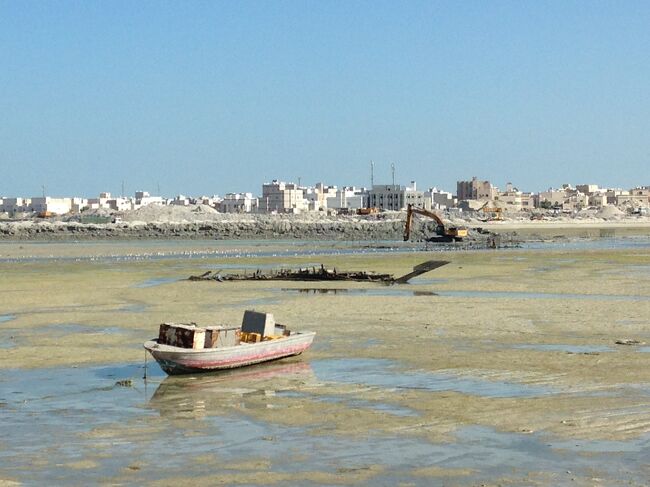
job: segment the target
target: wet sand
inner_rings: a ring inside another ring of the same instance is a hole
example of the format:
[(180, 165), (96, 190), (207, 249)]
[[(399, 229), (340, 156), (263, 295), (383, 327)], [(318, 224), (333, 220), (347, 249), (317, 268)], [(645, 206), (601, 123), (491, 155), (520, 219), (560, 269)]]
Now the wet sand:
[[(650, 449), (650, 248), (521, 250), (445, 253), (452, 263), (403, 286), (356, 283), (190, 282), (181, 279), (209, 270), (318, 264), (346, 269), (402, 274), (431, 255), (423, 252), (322, 255), (287, 251), (285, 244), (269, 244), (270, 252), (216, 243), (181, 243), (161, 260), (158, 244), (43, 245), (36, 250), (17, 243), (0, 245), (0, 398), (0, 479), (30, 484), (75, 482), (174, 485), (192, 480), (196, 485), (234, 484), (323, 485), (481, 485), (563, 485), (644, 485), (650, 474), (647, 460)], [(155, 335), (161, 321), (194, 321), (201, 324), (236, 323), (248, 307), (275, 313), (276, 319), (292, 328), (317, 331), (314, 347), (300, 358), (216, 376), (166, 378), (149, 359), (149, 381), (143, 382), (143, 341)], [(619, 339), (633, 339), (648, 345), (617, 345)], [(131, 380), (130, 387), (116, 385), (119, 380)]]

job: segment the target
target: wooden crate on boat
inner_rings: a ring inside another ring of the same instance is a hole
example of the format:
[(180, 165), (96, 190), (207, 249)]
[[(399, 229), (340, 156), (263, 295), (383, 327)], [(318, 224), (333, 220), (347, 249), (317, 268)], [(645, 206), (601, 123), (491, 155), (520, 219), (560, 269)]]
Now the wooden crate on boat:
[(236, 346), (240, 343), (240, 339), (241, 331), (240, 327), (212, 326), (206, 327), (204, 348), (212, 348)]
[(260, 333), (250, 332), (241, 332), (241, 341), (247, 343), (257, 343), (262, 341), (262, 336)]
[(205, 328), (198, 327), (193, 324), (185, 325), (187, 324), (164, 323), (160, 325), (159, 332), (158, 343), (184, 348), (196, 349), (200, 349), (204, 348), (206, 331)]

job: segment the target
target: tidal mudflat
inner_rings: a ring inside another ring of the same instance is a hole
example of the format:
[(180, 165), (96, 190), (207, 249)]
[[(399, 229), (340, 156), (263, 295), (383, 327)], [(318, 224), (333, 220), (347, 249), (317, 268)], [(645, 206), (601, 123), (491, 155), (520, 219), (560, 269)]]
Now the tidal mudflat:
[[(97, 484), (176, 485), (190, 481), (196, 485), (348, 485), (566, 485), (645, 485), (650, 477), (650, 353), (650, 248), (646, 246), (518, 250), (444, 253), (450, 264), (407, 285), (389, 287), (366, 283), (192, 282), (183, 279), (206, 270), (288, 267), (319, 263), (347, 270), (372, 270), (400, 275), (432, 255), (421, 252), (340, 251), (317, 244), (253, 243), (245, 247), (219, 242), (164, 244), (39, 244), (35, 251), (24, 243), (0, 244), (0, 399), (0, 484)], [(290, 328), (317, 331), (314, 347), (301, 357), (218, 375), (166, 377), (149, 358), (145, 382), (143, 341), (155, 335), (160, 321), (192, 321), (203, 324), (236, 323), (248, 307), (271, 312)]]

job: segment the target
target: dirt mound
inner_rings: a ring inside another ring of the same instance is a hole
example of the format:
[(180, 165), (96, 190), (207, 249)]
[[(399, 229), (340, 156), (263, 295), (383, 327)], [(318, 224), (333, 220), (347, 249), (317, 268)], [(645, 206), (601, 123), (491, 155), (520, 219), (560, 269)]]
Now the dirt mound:
[(186, 206), (174, 205), (162, 205), (153, 203), (136, 210), (125, 212), (123, 217), (123, 221), (132, 222), (138, 221), (147, 223), (154, 222), (160, 222), (164, 223), (175, 222), (189, 222), (214, 221), (220, 215), (216, 210), (206, 205), (190, 205)]
[(599, 218), (608, 219), (618, 219), (625, 216), (625, 213), (620, 210), (614, 205), (608, 205), (603, 207), (597, 211), (595, 216)]

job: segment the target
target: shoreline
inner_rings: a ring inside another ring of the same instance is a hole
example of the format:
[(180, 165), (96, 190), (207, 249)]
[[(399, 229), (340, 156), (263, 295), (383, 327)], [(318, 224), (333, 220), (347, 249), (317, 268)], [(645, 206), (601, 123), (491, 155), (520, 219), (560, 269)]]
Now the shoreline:
[[(405, 218), (398, 213), (372, 217), (313, 217), (266, 215), (248, 215), (235, 218), (189, 221), (135, 221), (103, 224), (40, 220), (31, 220), (0, 222), (0, 241), (51, 241), (88, 240), (146, 240), (169, 239), (196, 240), (313, 240), (320, 241), (393, 240), (402, 241)], [(546, 238), (549, 234), (558, 235), (592, 237), (622, 235), (650, 235), (650, 217), (630, 217), (613, 220), (559, 218), (555, 220), (536, 221), (520, 220), (490, 221), (486, 222), (474, 219), (454, 219), (448, 224), (465, 226), (471, 229), (480, 229), (505, 236), (511, 234), (523, 237)], [(431, 230), (431, 221), (417, 220), (413, 224), (412, 241), (422, 240)]]

